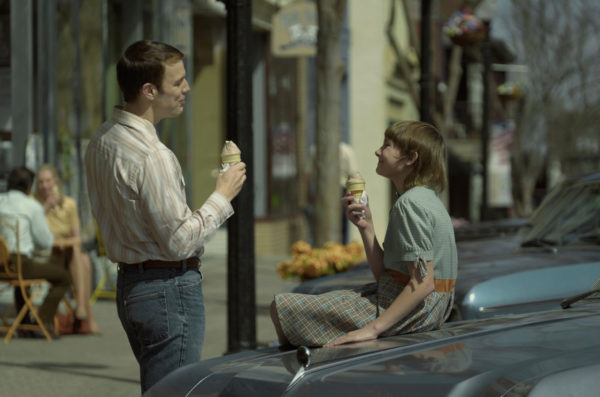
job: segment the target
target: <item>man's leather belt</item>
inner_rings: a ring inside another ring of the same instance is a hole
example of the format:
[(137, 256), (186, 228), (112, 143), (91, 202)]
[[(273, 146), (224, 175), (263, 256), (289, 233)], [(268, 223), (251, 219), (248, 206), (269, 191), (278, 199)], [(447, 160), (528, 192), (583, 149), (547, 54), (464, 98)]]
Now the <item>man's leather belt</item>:
[(131, 264), (123, 263), (119, 262), (120, 268), (127, 269), (165, 269), (169, 268), (188, 269), (196, 269), (199, 267), (200, 261), (198, 257), (193, 257), (178, 261), (148, 260), (143, 262)]

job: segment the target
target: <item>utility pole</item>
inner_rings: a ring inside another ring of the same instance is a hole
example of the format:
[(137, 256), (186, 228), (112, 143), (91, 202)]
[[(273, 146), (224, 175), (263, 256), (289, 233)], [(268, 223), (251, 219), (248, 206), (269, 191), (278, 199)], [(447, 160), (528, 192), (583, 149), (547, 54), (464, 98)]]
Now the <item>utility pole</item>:
[(431, 124), (432, 120), (430, 107), (432, 87), (431, 74), (431, 12), (432, 0), (421, 0), (421, 59), (420, 82), (420, 120)]
[(251, 64), (250, 41), (252, 36), (251, 15), (251, 2), (247, 0), (221, 0), (226, 4), (227, 14), (227, 139), (235, 142), (241, 148), (243, 160), (248, 165), (246, 182), (239, 195), (232, 203), (235, 213), (228, 222), (228, 353), (256, 348), (256, 306), (255, 283), (254, 215), (253, 173), (252, 168), (253, 160), (252, 105)]
[(486, 31), (485, 37), (482, 43), (481, 47), (483, 63), (483, 99), (482, 104), (483, 108), (482, 115), (481, 146), (482, 170), (482, 195), (480, 219), (483, 221), (489, 219), (488, 198), (488, 186), (489, 182), (488, 173), (489, 144), (490, 126), (490, 93), (491, 61), (490, 20), (483, 20)]

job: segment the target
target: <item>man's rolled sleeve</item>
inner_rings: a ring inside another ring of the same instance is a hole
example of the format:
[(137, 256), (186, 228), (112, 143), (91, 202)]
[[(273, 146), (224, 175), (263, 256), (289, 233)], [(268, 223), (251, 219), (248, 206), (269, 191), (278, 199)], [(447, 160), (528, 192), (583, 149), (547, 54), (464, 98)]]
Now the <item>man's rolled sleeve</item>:
[(202, 212), (206, 211), (207, 215), (212, 216), (215, 220), (217, 224), (221, 225), (230, 217), (234, 214), (233, 208), (228, 200), (221, 194), (217, 192), (213, 192), (208, 198), (205, 203), (200, 210)]
[(219, 193), (212, 193), (200, 209), (192, 212), (186, 202), (184, 180), (175, 157), (171, 152), (165, 149), (154, 153), (146, 159), (146, 165), (139, 177), (140, 200), (145, 209), (144, 219), (150, 226), (150, 230), (161, 249), (161, 259), (170, 260), (177, 260), (192, 256), (202, 251), (203, 245), (211, 239), (216, 231), (233, 213), (233, 209), (227, 199)]

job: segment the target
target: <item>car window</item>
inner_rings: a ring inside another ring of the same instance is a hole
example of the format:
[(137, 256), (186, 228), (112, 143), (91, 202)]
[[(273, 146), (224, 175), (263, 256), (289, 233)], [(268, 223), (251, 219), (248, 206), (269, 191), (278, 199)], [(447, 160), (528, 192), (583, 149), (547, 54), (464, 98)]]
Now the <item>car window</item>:
[(598, 237), (600, 233), (600, 182), (591, 184), (572, 184), (554, 194), (542, 203), (539, 210), (533, 215), (530, 222), (531, 226), (525, 233), (524, 241), (546, 241), (558, 244), (567, 244), (575, 242), (598, 242)]

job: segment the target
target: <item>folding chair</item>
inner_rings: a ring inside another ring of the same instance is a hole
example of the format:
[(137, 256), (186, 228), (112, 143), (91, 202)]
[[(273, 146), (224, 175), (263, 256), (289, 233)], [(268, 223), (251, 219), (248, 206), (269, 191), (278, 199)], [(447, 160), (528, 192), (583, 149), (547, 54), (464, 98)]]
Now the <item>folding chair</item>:
[[(18, 287), (22, 294), (25, 304), (17, 314), (15, 318), (11, 324), (6, 317), (2, 316), (3, 325), (0, 327), (0, 331), (7, 332), (3, 343), (8, 343), (17, 330), (41, 331), (48, 341), (52, 340), (50, 334), (38, 315), (37, 310), (33, 304), (33, 300), (28, 291), (29, 287), (40, 285), (48, 281), (45, 279), (25, 279), (22, 274), (22, 262), (20, 252), (19, 229), (18, 219), (14, 225), (10, 223), (2, 217), (0, 217), (0, 229), (8, 228), (13, 230), (16, 236), (16, 264), (11, 262), (10, 253), (6, 242), (0, 235), (0, 282), (7, 283), (13, 287)], [(21, 324), (28, 310), (31, 313), (35, 322), (34, 324)]]
[(110, 272), (110, 267), (115, 265), (111, 262), (105, 257), (98, 257), (98, 260), (103, 270), (103, 274), (100, 279), (90, 298), (90, 302), (92, 306), (99, 298), (116, 299), (116, 286), (113, 280), (113, 278)]
[(103, 271), (103, 274), (99, 281), (90, 298), (91, 306), (95, 303), (98, 298), (116, 299), (116, 286), (114, 282), (110, 271), (110, 267), (115, 265), (105, 255), (105, 250), (101, 234), (96, 223), (96, 232), (98, 251), (98, 259)]

